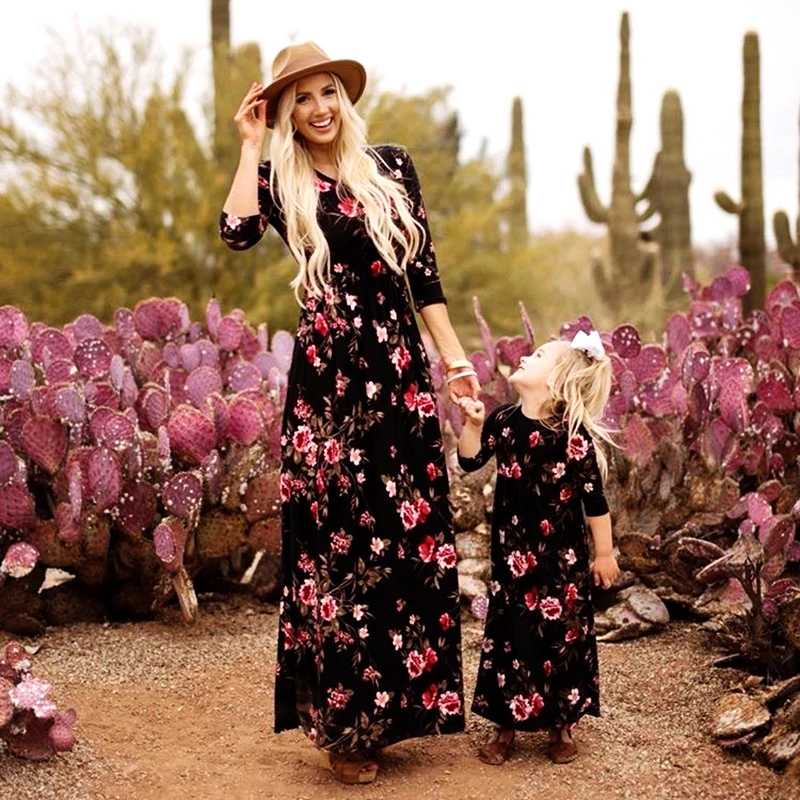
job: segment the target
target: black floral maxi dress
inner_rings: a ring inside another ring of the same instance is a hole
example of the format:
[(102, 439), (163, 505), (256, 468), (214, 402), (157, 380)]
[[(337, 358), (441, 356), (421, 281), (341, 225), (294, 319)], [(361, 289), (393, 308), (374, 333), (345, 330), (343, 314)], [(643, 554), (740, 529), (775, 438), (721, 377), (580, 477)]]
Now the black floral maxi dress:
[[(464, 730), (458, 585), (455, 548), (442, 439), (426, 352), (414, 317), (406, 281), (383, 262), (365, 229), (362, 209), (330, 178), (317, 172), (320, 226), (329, 244), (332, 264), (330, 287), (323, 298), (307, 295), (300, 313), (283, 421), (281, 490), (283, 584), (275, 691), (275, 732), (300, 727), (321, 748), (342, 751), (377, 748), (411, 737)], [(405, 149), (383, 145), (371, 151), (381, 171), (404, 185), (426, 236), (424, 248), (406, 272), (416, 308), (444, 301), (415, 169)], [(244, 249), (257, 243), (270, 223), (285, 240), (285, 224), (269, 189), (269, 163), (259, 167), (259, 215), (242, 218), (222, 214), (221, 237), (233, 249)]]
[(492, 584), (472, 711), (504, 727), (531, 732), (558, 726), (570, 729), (585, 714), (599, 716), (599, 678), (591, 594), (592, 578), (587, 530), (583, 514), (600, 517), (608, 511), (592, 439), (582, 427), (568, 443), (567, 431), (550, 429), (540, 421), (526, 417), (519, 406), (506, 404), (494, 409), (484, 421), (479, 454), (472, 458), (458, 457), (463, 469), (474, 471), (496, 454), (497, 474), (492, 525)]

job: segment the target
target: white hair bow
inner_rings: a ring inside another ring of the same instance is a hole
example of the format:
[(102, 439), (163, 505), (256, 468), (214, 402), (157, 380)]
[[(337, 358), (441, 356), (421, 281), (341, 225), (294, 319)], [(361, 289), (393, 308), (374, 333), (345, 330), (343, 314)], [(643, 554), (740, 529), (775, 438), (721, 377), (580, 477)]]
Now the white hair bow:
[(605, 356), (605, 351), (599, 335), (597, 331), (593, 331), (587, 335), (583, 330), (579, 330), (569, 345), (574, 349), (580, 350), (586, 353), (593, 359), (600, 360)]

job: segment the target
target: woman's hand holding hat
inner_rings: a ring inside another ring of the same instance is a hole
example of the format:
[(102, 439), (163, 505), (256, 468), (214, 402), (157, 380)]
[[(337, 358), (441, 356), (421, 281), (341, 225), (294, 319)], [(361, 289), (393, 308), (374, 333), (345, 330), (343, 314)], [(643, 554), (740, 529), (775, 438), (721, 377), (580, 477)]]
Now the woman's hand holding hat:
[(266, 114), (267, 102), (263, 97), (263, 86), (257, 82), (253, 82), (249, 90), (244, 97), (234, 117), (234, 121), (242, 141), (242, 145), (253, 147), (260, 154), (266, 138)]

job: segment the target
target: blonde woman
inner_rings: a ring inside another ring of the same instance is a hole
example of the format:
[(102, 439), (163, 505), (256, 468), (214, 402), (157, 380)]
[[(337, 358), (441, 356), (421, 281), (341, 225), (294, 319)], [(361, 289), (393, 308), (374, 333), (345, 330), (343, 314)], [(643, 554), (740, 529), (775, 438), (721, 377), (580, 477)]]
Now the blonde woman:
[[(611, 388), (611, 367), (598, 334), (579, 332), (571, 343), (556, 340), (542, 345), (509, 377), (521, 402), (497, 407), (485, 418), (484, 404), (467, 397), (460, 400), (466, 419), (459, 443), (459, 461), (464, 469), (475, 470), (496, 454), (498, 474), (495, 493), (492, 540), (492, 587), (472, 711), (498, 724), (495, 733), (479, 752), (480, 759), (491, 764), (501, 764), (509, 753), (516, 731), (549, 730), (548, 756), (556, 763), (567, 763), (578, 755), (571, 733), (582, 715), (599, 715), (599, 679), (591, 596), (592, 584), (610, 587), (619, 571), (612, 549), (611, 522), (603, 490), (606, 461), (598, 443), (611, 441), (600, 421)], [(591, 562), (584, 512), (593, 541), (594, 558)]]
[[(281, 485), (284, 577), (277, 664), (275, 731), (300, 727), (322, 752), (323, 762), (344, 783), (367, 783), (375, 779), (379, 749), (406, 738), (461, 731), (464, 727), (457, 572), (445, 460), (429, 365), (411, 305), (420, 313), (446, 366), (452, 398), (477, 396), (478, 383), (449, 320), (417, 176), (409, 154), (399, 146), (367, 146), (365, 124), (354, 108), (367, 80), (362, 66), (353, 60), (331, 60), (312, 42), (284, 48), (275, 59), (270, 85), (252, 84), (234, 119), (242, 139), (240, 161), (221, 218), (221, 237), (233, 250), (252, 247), (272, 224), (299, 264), (293, 287), (301, 305), (283, 424)], [(273, 127), (269, 161), (259, 161), (268, 127)]]

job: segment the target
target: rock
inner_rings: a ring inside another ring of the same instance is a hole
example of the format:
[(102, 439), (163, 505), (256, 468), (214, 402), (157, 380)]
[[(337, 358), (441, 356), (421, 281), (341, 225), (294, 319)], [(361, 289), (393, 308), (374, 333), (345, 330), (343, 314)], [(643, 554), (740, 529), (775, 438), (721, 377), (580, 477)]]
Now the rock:
[(694, 615), (694, 609), (695, 597), (677, 591), (671, 586), (662, 586), (654, 588), (655, 594), (662, 600), (669, 610), (677, 611), (683, 614)]
[(461, 596), (461, 600), (470, 604), (475, 597), (482, 596), (488, 596), (488, 588), (485, 582), (473, 576), (459, 574), (458, 579)]
[(758, 751), (770, 766), (778, 768), (782, 767), (796, 757), (800, 756), (800, 730), (793, 730), (777, 725), (774, 730), (764, 739)]
[(451, 489), (450, 496), (455, 530), (459, 532), (472, 530), (479, 524), (485, 521), (485, 501), (482, 491), (461, 481)]
[(475, 531), (457, 533), (455, 539), (456, 549), (459, 559), (487, 559), (490, 555), (490, 540), (488, 536), (482, 533)]
[(619, 596), (626, 601), (632, 611), (643, 620), (657, 626), (666, 626), (670, 620), (669, 613), (665, 605), (654, 591), (640, 584), (636, 584), (620, 592)]
[(650, 573), (661, 570), (661, 561), (657, 547), (650, 536), (635, 530), (621, 535), (617, 538), (617, 545), (620, 554), (619, 563), (620, 568), (624, 570), (630, 570), (637, 574)]
[(459, 575), (475, 577), (485, 583), (490, 579), (491, 571), (491, 563), (488, 559), (468, 558), (459, 561), (457, 567)]
[[(796, 675), (788, 679), (773, 685), (766, 694), (763, 701), (769, 706), (773, 706), (781, 703), (788, 698), (800, 692), (800, 675)], [(800, 727), (800, 720), (798, 720), (798, 727)]]
[(715, 738), (724, 740), (737, 739), (747, 734), (753, 733), (769, 724), (771, 717), (770, 712), (763, 703), (744, 693), (728, 693), (718, 701), (712, 714), (711, 727), (712, 734)]

